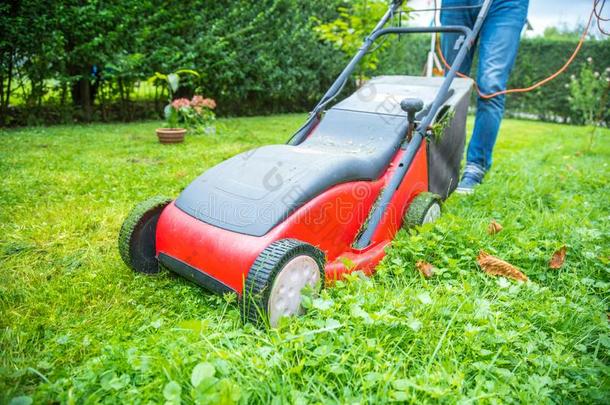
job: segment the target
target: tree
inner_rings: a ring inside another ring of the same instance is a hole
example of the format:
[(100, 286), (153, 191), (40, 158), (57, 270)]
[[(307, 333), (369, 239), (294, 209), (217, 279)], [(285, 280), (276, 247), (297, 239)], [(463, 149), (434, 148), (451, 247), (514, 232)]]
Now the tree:
[[(96, 1), (82, 2), (77, 0), (59, 1), (57, 17), (63, 40), (63, 53), (64, 71), (70, 83), (72, 99), (75, 105), (81, 107), (86, 120), (91, 120), (92, 107), (99, 86), (103, 78), (106, 65), (114, 63), (116, 67), (121, 64), (121, 57), (126, 54), (135, 53), (136, 40), (141, 26), (141, 13), (150, 6), (149, 2), (132, 0), (112, 1)], [(132, 69), (138, 69), (137, 64), (124, 63), (123, 66), (128, 66)]]
[(97, 104), (119, 101), (121, 114), (128, 109), (135, 84), (157, 72), (170, 72), (179, 69), (192, 69), (202, 73), (201, 81), (184, 81), (178, 92), (193, 91), (196, 86), (203, 86), (199, 90), (218, 100), (220, 112), (238, 114), (303, 110), (310, 107), (330, 83), (346, 60), (345, 55), (336, 52), (313, 32), (315, 21), (326, 21), (336, 18), (340, 0), (259, 0), (180, 1), (170, 2), (162, 0), (92, 0), (85, 2), (77, 0), (25, 0), (0, 4), (0, 93), (1, 105), (7, 105), (7, 83), (18, 79), (23, 97), (39, 105), (60, 93), (60, 100), (72, 99), (76, 119), (91, 120)]
[[(315, 28), (315, 30), (323, 40), (328, 41), (347, 55), (352, 56), (358, 51), (362, 44), (364, 39), (372, 30), (387, 10), (387, 2), (380, 0), (354, 0), (338, 8), (339, 17), (329, 22), (325, 23), (318, 20), (318, 24)], [(367, 56), (356, 69), (357, 74), (362, 77), (366, 74), (376, 70), (379, 62), (378, 56), (374, 53)], [(386, 43), (382, 42), (379, 48), (383, 49)]]
[(594, 70), (593, 65), (593, 59), (589, 57), (586, 64), (582, 67), (578, 76), (572, 75), (570, 84), (565, 86), (570, 89), (570, 105), (574, 112), (581, 117), (582, 122), (586, 125), (592, 127), (588, 150), (592, 148), (594, 136), (602, 122), (604, 118), (605, 109), (610, 89), (610, 66), (601, 72)]
[(9, 1), (0, 5), (0, 32), (4, 33), (0, 37), (0, 110), (4, 111), (9, 105), (13, 89), (17, 84), (21, 89), (24, 99), (30, 104), (40, 104), (44, 90), (44, 79), (53, 68), (53, 63), (56, 58), (58, 39), (53, 30), (54, 26), (53, 15), (54, 9), (53, 5), (41, 0)]

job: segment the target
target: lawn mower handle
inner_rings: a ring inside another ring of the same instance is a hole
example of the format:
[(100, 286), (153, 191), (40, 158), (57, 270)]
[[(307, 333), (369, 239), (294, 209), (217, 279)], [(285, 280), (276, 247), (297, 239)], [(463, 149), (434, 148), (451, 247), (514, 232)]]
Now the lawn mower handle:
[(344, 85), (353, 72), (356, 66), (367, 53), (369, 49), (372, 45), (379, 37), (390, 34), (433, 33), (461, 33), (467, 38), (471, 36), (471, 30), (464, 26), (413, 27), (398, 27), (382, 28), (392, 16), (402, 1), (392, 3), (388, 11), (376, 26), (368, 37), (366, 37), (363, 44), (357, 53), (348, 64), (311, 112), (307, 120), (297, 131), (287, 143), (291, 145), (297, 145), (304, 141), (319, 118), (323, 110), (341, 91)]
[[(294, 145), (298, 145), (306, 138), (311, 130), (318, 120), (324, 106), (334, 98), (341, 90), (357, 64), (365, 55), (372, 43), (371, 37), (368, 36), (357, 53), (348, 64), (311, 112), (308, 119), (290, 139), (287, 144)], [(382, 29), (389, 19), (393, 17), (394, 13), (401, 7), (404, 0), (393, 0), (387, 11), (372, 31), (371, 35), (377, 31)]]
[(354, 243), (354, 248), (363, 249), (370, 245), (372, 238), (378, 227), (385, 211), (396, 191), (402, 182), (426, 134), (427, 129), (432, 122), (441, 106), (445, 102), (453, 80), (467, 53), (474, 44), (491, 4), (493, 0), (484, 0), (472, 30), (464, 26), (414, 27), (398, 27), (382, 28), (400, 7), (404, 1), (394, 0), (387, 11), (375, 27), (369, 36), (365, 38), (364, 43), (312, 111), (307, 120), (287, 142), (291, 145), (297, 145), (304, 141), (317, 123), (325, 106), (339, 94), (358, 63), (367, 53), (373, 42), (381, 36), (389, 34), (450, 32), (461, 33), (466, 36), (430, 108), (413, 133), (411, 140), (407, 144), (406, 150), (401, 159), (387, 185), (383, 190), (377, 203), (370, 214), (369, 220), (364, 230)]
[(354, 247), (358, 249), (363, 249), (369, 245), (382, 219), (386, 209), (405, 176), (420, 146), (426, 135), (427, 130), (439, 109), (445, 101), (446, 95), (457, 72), (468, 52), (473, 45), (491, 5), (492, 0), (484, 0), (474, 25), (466, 37), (466, 39), (462, 44), (451, 66), (451, 67), (437, 93), (428, 112), (418, 125), (411, 140), (407, 145), (407, 149), (397, 165), (395, 171), (389, 181), (387, 186), (383, 190), (378, 201), (370, 215), (368, 223), (365, 229), (355, 242)]

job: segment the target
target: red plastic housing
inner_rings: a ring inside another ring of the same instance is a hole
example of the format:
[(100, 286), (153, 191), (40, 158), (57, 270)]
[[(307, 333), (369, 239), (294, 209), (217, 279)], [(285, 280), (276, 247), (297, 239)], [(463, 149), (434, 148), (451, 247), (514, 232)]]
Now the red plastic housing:
[(428, 190), (428, 181), (426, 147), (424, 142), (418, 151), (404, 179), (389, 205), (369, 247), (362, 250), (355, 250), (352, 246), (381, 191), (387, 183), (404, 151), (400, 150), (382, 177), (374, 181), (361, 181), (338, 184), (305, 204), (265, 235), (258, 237), (238, 233), (219, 228), (200, 221), (183, 212), (172, 203), (164, 209), (157, 225), (156, 245), (157, 255), (163, 253), (181, 261), (221, 282), (241, 295), (247, 273), (257, 256), (271, 243), (279, 239), (293, 238), (312, 244), (325, 252), (327, 260), (325, 271), (327, 281), (337, 280), (347, 273), (358, 269), (370, 275), (385, 253), (385, 249), (401, 226), (404, 213), (412, 199), (418, 194)]

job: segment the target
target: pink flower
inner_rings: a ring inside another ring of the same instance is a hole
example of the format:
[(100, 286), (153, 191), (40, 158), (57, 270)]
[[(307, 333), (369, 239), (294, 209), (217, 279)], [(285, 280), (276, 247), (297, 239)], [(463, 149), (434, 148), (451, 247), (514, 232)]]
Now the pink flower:
[(199, 95), (194, 95), (190, 102), (192, 107), (201, 106), (203, 102), (203, 97)]
[(173, 100), (171, 104), (174, 109), (178, 110), (185, 107), (189, 107), (190, 105), (190, 103), (188, 99), (184, 98), (179, 98), (181, 99), (177, 99)]
[(215, 109), (216, 107), (216, 101), (210, 98), (203, 98), (203, 97), (199, 95), (195, 95), (190, 102), (191, 107), (204, 107), (210, 109)]
[(203, 105), (208, 108), (210, 109), (214, 109), (216, 108), (216, 104), (215, 100), (210, 98), (207, 98), (203, 100)]

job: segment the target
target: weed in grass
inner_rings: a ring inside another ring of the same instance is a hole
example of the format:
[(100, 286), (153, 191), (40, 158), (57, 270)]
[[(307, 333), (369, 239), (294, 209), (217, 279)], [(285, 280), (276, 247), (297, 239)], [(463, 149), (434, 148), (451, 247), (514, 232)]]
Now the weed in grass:
[[(441, 220), (411, 233), (401, 230), (374, 278), (355, 273), (309, 302), (310, 310), (303, 318), (284, 320), (277, 330), (265, 331), (241, 324), (234, 296), (214, 297), (184, 280), (166, 273), (151, 277), (133, 274), (122, 264), (115, 243), (122, 220), (134, 204), (155, 194), (175, 196), (200, 172), (228, 157), (258, 145), (282, 141), (304, 120), (302, 114), (270, 117), (218, 120), (218, 137), (188, 137), (183, 145), (162, 146), (155, 139), (156, 122), (119, 125), (64, 126), (1, 131), (0, 166), (3, 175), (0, 208), (0, 404), (25, 394), (36, 402), (123, 403), (198, 402), (287, 403), (376, 403), (394, 400), (409, 402), (552, 402), (606, 403), (610, 395), (610, 343), (607, 313), (610, 282), (609, 131), (603, 130), (589, 153), (586, 128), (508, 120), (503, 123), (493, 171), (472, 197), (452, 196), (447, 202)], [(481, 248), (523, 269), (531, 281), (523, 283), (490, 277), (478, 269), (475, 258)], [(549, 257), (565, 243), (569, 251), (561, 269), (549, 270)], [(430, 279), (419, 276), (415, 267), (422, 260), (437, 268)], [(492, 235), (487, 232), (492, 219), (503, 225), (503, 231)]]

